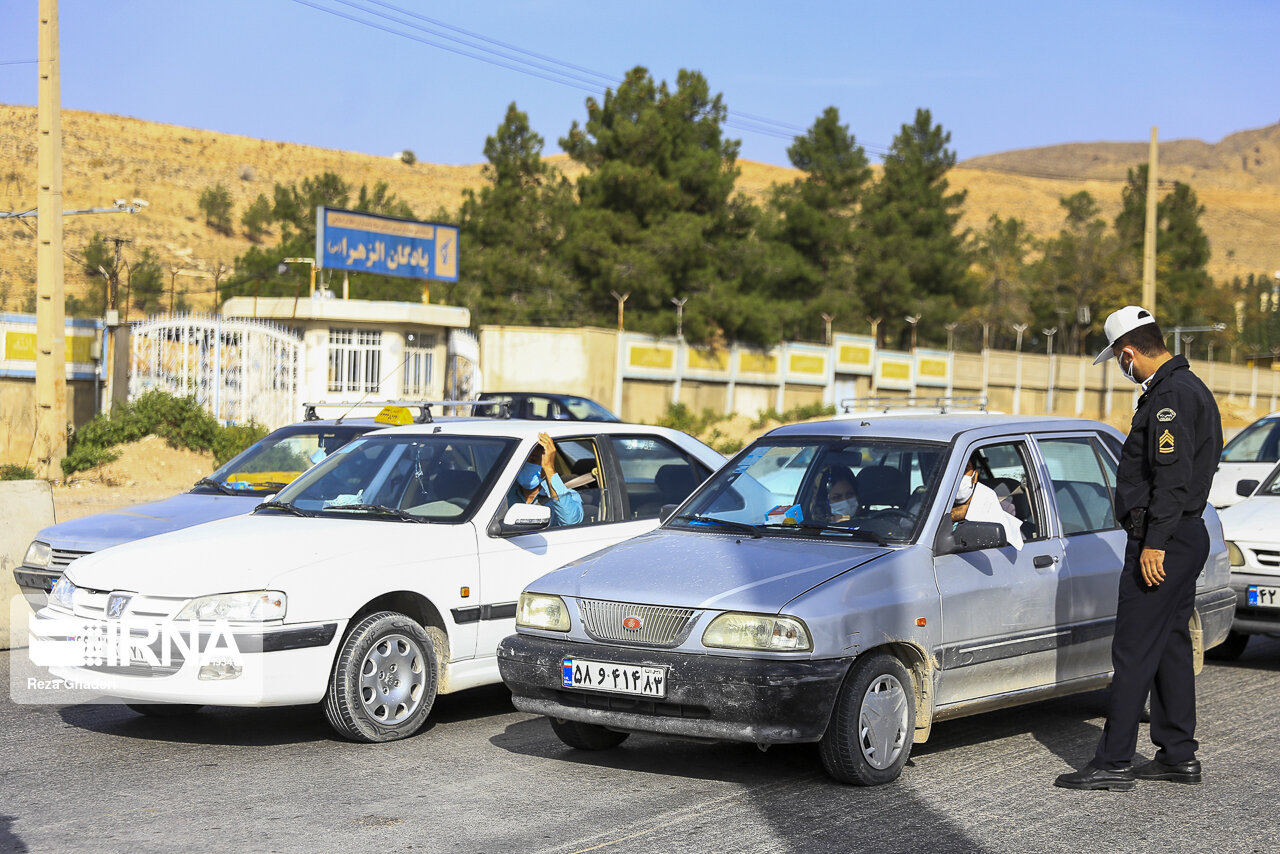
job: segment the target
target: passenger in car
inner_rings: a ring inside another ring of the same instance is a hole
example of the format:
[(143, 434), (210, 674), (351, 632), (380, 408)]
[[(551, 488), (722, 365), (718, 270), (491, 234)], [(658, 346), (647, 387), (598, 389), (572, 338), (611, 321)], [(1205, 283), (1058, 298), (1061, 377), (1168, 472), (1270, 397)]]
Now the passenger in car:
[(825, 508), (825, 522), (846, 521), (858, 513), (860, 507), (857, 496), (855, 477), (850, 469), (842, 465), (830, 465), (824, 471), (820, 481), (820, 488), (825, 490), (825, 507), (821, 501), (815, 509), (817, 513), (823, 514)]
[(512, 502), (538, 503), (551, 508), (551, 526), (565, 526), (579, 524), (583, 519), (584, 513), (582, 501), (577, 492), (566, 485), (555, 469), (556, 449), (554, 442), (546, 432), (538, 434), (538, 442), (517, 475)]
[(968, 521), (993, 522), (1001, 524), (1005, 531), (1008, 543), (1020, 551), (1023, 545), (1023, 540), (1020, 520), (1005, 509), (995, 491), (978, 480), (979, 474), (978, 463), (971, 457), (959, 485), (951, 514), (952, 522)]

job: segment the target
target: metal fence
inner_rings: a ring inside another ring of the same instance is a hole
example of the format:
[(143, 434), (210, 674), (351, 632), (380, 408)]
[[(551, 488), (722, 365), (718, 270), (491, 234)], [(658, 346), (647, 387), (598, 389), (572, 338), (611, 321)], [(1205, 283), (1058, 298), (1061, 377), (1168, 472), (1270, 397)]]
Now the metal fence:
[(299, 381), (303, 348), (300, 335), (285, 327), (257, 319), (226, 319), (216, 315), (180, 315), (153, 318), (134, 324), (131, 331), (130, 400), (155, 387), (176, 395), (193, 397), (222, 423), (244, 423), (252, 420), (272, 429), (297, 419), (301, 402)]

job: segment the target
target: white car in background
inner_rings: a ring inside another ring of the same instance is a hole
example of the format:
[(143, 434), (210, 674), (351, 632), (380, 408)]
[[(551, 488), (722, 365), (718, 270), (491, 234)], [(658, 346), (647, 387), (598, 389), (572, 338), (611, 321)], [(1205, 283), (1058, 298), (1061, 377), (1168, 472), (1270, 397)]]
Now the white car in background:
[(1280, 466), (1275, 466), (1251, 492), (1251, 496), (1221, 511), (1220, 516), (1231, 565), (1231, 586), (1238, 597), (1231, 631), (1225, 642), (1206, 654), (1219, 659), (1233, 659), (1242, 654), (1252, 634), (1280, 634), (1280, 504)]
[[(264, 706), (324, 703), (328, 720), (339, 733), (353, 740), (376, 742), (408, 737), (423, 724), (437, 695), (500, 681), (495, 652), (500, 640), (513, 632), (517, 600), (524, 585), (556, 567), (655, 528), (664, 508), (681, 503), (725, 458), (686, 434), (671, 429), (618, 423), (485, 420), (410, 425), (366, 434), (340, 448), (248, 515), (216, 521), (86, 555), (70, 565), (32, 622), (33, 654), (92, 646), (88, 657), (59, 659), (50, 672), (71, 684), (88, 684), (148, 715), (189, 712), (202, 705)], [(584, 513), (580, 523), (553, 527), (549, 507), (525, 504), (515, 481), (543, 431), (555, 441), (557, 474), (582, 498)]]
[(1223, 448), (1219, 465), (1211, 486), (1209, 501), (1214, 507), (1219, 509), (1233, 505), (1249, 495), (1250, 491), (1241, 492), (1241, 482), (1252, 480), (1254, 486), (1265, 477), (1280, 458), (1280, 412), (1273, 412), (1249, 425), (1229, 441)]

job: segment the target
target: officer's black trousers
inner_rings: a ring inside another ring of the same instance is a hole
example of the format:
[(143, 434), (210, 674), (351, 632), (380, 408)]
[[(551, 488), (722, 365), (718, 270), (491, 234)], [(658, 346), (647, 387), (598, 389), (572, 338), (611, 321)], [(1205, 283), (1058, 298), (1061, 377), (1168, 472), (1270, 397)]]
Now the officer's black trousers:
[(1170, 765), (1193, 759), (1198, 746), (1194, 736), (1196, 720), (1193, 662), (1189, 623), (1194, 607), (1195, 585), (1208, 554), (1210, 540), (1201, 517), (1182, 518), (1168, 542), (1163, 562), (1166, 579), (1153, 589), (1143, 581), (1139, 560), (1143, 541), (1129, 536), (1119, 588), (1115, 633), (1112, 646), (1113, 677), (1106, 725), (1092, 764), (1101, 769), (1128, 768), (1135, 754), (1140, 717), (1149, 691), (1151, 698), (1151, 739), (1158, 749), (1155, 759)]

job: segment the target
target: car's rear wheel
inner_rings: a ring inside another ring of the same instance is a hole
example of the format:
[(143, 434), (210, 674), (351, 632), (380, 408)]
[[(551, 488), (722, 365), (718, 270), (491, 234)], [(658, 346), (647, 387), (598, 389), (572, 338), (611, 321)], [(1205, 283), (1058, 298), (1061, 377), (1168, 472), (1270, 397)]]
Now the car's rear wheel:
[(338, 733), (351, 740), (369, 742), (385, 742), (407, 737), (419, 729), (430, 713), (438, 688), (438, 662), (435, 644), (421, 625), (404, 614), (386, 611), (368, 615), (349, 631), (339, 651), (331, 676), (325, 703), (326, 719)]
[(898, 777), (909, 756), (913, 741), (915, 721), (915, 693), (911, 675), (898, 659), (887, 653), (880, 652), (857, 658), (838, 696), (828, 728), (820, 743), (820, 754), (826, 771), (837, 780), (858, 785), (878, 785), (890, 782)]
[(140, 714), (153, 717), (178, 717), (190, 715), (203, 708), (203, 704), (180, 704), (172, 703), (141, 704), (129, 703), (125, 705), (130, 709)]
[(1213, 660), (1228, 661), (1237, 659), (1244, 651), (1249, 641), (1250, 635), (1233, 631), (1230, 631), (1222, 643), (1205, 651), (1205, 657)]
[(628, 738), (629, 733), (614, 731), (602, 726), (557, 718), (551, 718), (551, 724), (554, 732), (563, 743), (573, 748), (583, 750), (603, 750), (615, 747)]

